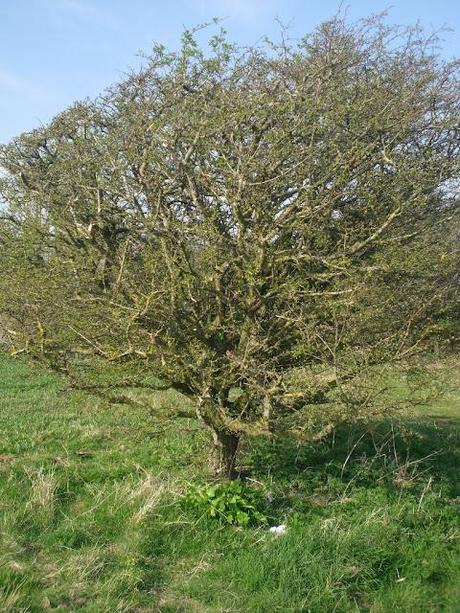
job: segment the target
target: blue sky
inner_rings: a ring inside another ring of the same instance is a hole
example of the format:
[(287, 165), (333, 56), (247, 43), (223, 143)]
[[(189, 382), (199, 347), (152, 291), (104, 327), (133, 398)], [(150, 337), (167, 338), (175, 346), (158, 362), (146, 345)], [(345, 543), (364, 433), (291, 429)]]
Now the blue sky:
[[(278, 29), (275, 18), (291, 26), (292, 35), (303, 35), (338, 11), (339, 2), (334, 0), (55, 0), (0, 0), (0, 142), (5, 142), (18, 133), (32, 129), (78, 99), (95, 96), (111, 83), (120, 79), (127, 68), (138, 63), (137, 53), (141, 50), (148, 51), (153, 41), (161, 42), (170, 47), (176, 47), (183, 29), (217, 17), (226, 18), (224, 24), (231, 38), (241, 43), (254, 43), (264, 34), (275, 35)], [(342, 2), (352, 19), (390, 8), (389, 21), (405, 24), (418, 20), (429, 28), (451, 27), (457, 31), (445, 33), (444, 54), (449, 57), (460, 54), (460, 2), (456, 0), (395, 0), (391, 2), (356, 0)]]

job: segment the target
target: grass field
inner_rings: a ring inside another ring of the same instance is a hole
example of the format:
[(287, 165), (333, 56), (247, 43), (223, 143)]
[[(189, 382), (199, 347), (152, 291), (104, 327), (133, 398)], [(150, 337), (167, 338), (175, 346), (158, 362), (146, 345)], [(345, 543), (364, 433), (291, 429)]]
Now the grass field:
[[(340, 429), (331, 440), (306, 446), (258, 441), (246, 445), (242, 461), (251, 469), (249, 485), (270, 496), (264, 511), (272, 523), (287, 523), (287, 534), (278, 537), (269, 533), (266, 525), (238, 529), (201, 515), (183, 501), (192, 483), (203, 483), (208, 479), (206, 457), (207, 438), (193, 421), (182, 419), (169, 426), (139, 409), (106, 404), (94, 397), (62, 392), (63, 383), (57, 378), (22, 362), (0, 357), (0, 612), (83, 611), (98, 613), (119, 611), (206, 612), (417, 612), (460, 611), (459, 482), (460, 376), (454, 365), (443, 368), (445, 395), (418, 407), (417, 413), (395, 423), (374, 424), (366, 431), (355, 428)], [(180, 398), (157, 395), (153, 402), (181, 402)], [(403, 393), (396, 384), (394, 393)]]

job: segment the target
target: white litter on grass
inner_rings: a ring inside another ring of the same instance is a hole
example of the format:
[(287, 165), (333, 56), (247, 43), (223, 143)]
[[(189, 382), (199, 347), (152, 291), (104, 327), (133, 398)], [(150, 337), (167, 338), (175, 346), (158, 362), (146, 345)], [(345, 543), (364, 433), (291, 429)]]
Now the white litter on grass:
[(287, 530), (287, 526), (283, 524), (282, 524), (278, 526), (274, 526), (269, 528), (269, 532), (270, 532), (277, 535), (283, 535), (285, 534)]

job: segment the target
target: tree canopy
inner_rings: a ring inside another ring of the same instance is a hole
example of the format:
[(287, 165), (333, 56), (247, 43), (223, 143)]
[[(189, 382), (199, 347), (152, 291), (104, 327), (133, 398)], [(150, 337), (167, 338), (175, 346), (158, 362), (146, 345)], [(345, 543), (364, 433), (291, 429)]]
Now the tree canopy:
[(218, 469), (231, 475), (240, 436), (290, 434), (303, 438), (327, 435), (339, 421), (359, 419), (381, 409), (364, 381), (364, 371), (413, 354), (432, 331), (447, 296), (459, 296), (455, 270), (458, 259), (455, 240), (442, 240), (458, 222), (459, 132), (459, 62), (443, 60), (436, 50), (435, 39), (416, 29), (389, 28), (377, 17), (352, 25), (339, 18), (324, 23), (304, 39), (239, 48), (229, 43), (222, 30), (210, 38), (208, 49), (198, 46), (195, 31), (185, 33), (178, 53), (156, 46), (140, 68), (95, 100), (77, 103), (44, 126), (16, 138), (0, 150), (0, 192), (5, 204), (0, 220), (1, 262), (8, 274), (0, 278), (0, 306), (6, 335), (15, 351), (27, 350), (77, 379), (76, 356), (85, 356), (87, 368), (105, 361), (126, 366), (125, 385), (142, 385), (151, 374), (194, 399), (198, 416), (212, 432), (219, 452)]

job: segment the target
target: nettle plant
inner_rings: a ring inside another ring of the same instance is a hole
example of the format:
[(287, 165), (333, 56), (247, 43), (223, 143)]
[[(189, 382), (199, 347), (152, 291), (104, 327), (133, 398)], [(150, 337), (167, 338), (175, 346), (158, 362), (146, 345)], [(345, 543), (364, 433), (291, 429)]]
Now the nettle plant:
[(208, 428), (214, 440), (213, 466), (219, 475), (233, 477), (240, 439), (244, 436), (294, 436), (301, 440), (327, 436), (339, 422), (360, 419), (380, 412), (376, 379), (365, 374), (413, 353), (432, 328), (437, 310), (452, 286), (455, 252), (433, 237), (432, 229), (452, 220), (458, 208), (454, 192), (459, 169), (459, 108), (458, 63), (444, 61), (434, 50), (434, 40), (416, 29), (388, 28), (379, 17), (352, 25), (339, 18), (326, 22), (300, 41), (237, 49), (219, 30), (205, 50), (197, 44), (197, 32), (185, 32), (181, 50), (171, 53), (157, 45), (142, 67), (94, 101), (78, 102), (46, 125), (16, 138), (0, 150), (2, 210), (0, 224), (1, 255), (0, 304), (2, 335), (16, 352), (25, 351), (46, 361), (83, 387), (88, 372), (104, 364), (120, 366), (124, 373), (109, 388), (175, 388), (193, 400), (197, 418)]

